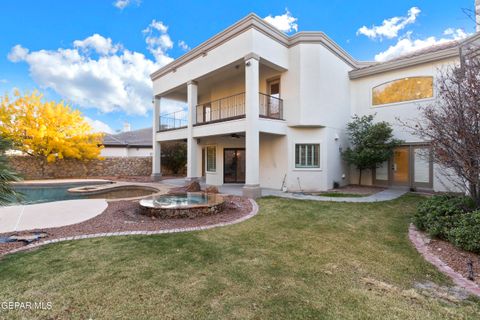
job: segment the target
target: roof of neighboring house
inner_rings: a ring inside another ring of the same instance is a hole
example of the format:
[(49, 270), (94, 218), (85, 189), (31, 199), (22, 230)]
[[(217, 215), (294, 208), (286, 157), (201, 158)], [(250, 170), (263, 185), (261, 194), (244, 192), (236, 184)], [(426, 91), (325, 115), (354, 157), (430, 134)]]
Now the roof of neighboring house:
[(103, 142), (103, 145), (107, 147), (152, 147), (152, 143), (153, 139), (152, 134), (152, 128), (147, 128), (143, 129), (131, 131), (115, 134), (105, 134)]

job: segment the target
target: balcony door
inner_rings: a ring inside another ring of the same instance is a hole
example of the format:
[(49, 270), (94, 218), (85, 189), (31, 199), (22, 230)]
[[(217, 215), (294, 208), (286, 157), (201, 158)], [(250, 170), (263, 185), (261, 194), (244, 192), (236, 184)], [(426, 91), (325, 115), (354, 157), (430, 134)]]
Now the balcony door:
[(245, 149), (237, 148), (224, 148), (224, 183), (245, 183)]
[(267, 83), (267, 95), (268, 93), (267, 109), (265, 113), (268, 117), (279, 118), (280, 114), (280, 79), (278, 78), (276, 79), (268, 80)]

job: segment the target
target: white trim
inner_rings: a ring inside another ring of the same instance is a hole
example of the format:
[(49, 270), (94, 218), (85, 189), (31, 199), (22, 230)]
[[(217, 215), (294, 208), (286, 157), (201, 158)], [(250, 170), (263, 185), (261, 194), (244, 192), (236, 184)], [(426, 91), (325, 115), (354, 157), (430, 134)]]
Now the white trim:
[[(293, 158), (291, 171), (316, 171), (320, 172), (323, 171), (322, 160), (322, 143), (317, 140), (311, 141), (304, 141), (300, 140), (302, 141), (294, 141), (293, 144), (293, 153), (292, 151)], [(319, 162), (319, 166), (317, 167), (296, 167), (296, 146), (297, 144), (302, 145), (318, 145), (319, 147), (319, 156), (318, 160)]]
[[(205, 148), (205, 172), (211, 174), (216, 174), (217, 172), (217, 162), (218, 164), (217, 157), (217, 149), (218, 149), (216, 144), (209, 144), (204, 146)], [(212, 171), (208, 170), (208, 148), (215, 148), (215, 152), (214, 156), (215, 160), (215, 171)]]

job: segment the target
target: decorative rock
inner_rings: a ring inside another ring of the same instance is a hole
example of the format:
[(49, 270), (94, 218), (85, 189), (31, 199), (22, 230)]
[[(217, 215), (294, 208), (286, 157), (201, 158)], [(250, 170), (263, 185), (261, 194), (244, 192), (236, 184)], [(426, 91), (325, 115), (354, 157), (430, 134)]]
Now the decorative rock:
[(205, 190), (205, 193), (215, 194), (219, 193), (219, 191), (217, 187), (215, 186), (207, 186)]
[(199, 192), (202, 190), (198, 181), (193, 181), (181, 187), (174, 188), (170, 189), (168, 193), (171, 194), (175, 194), (191, 192)]

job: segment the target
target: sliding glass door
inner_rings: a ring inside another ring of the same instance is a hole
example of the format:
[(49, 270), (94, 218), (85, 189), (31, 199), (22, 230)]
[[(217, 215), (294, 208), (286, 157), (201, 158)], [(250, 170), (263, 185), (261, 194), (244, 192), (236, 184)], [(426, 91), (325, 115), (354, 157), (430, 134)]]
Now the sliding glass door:
[(224, 151), (224, 183), (245, 183), (245, 149), (235, 148), (225, 148)]

